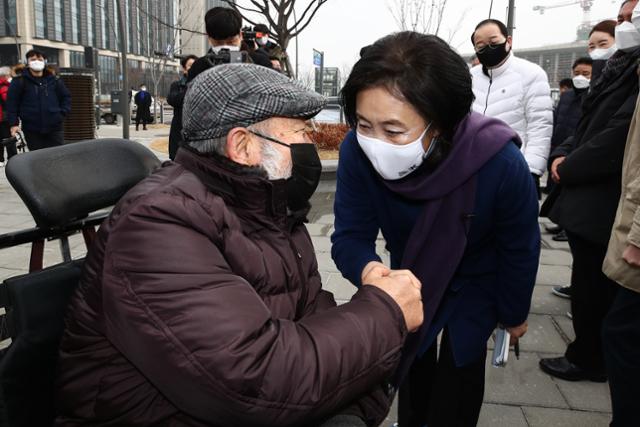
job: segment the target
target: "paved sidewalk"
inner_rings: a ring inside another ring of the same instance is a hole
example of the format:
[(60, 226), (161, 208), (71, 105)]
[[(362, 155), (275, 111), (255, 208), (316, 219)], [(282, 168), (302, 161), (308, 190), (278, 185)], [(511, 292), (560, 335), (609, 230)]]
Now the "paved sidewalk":
[[(573, 334), (571, 322), (566, 316), (569, 306), (568, 301), (551, 295), (551, 286), (564, 285), (569, 282), (571, 258), (567, 244), (553, 242), (548, 234), (543, 234), (543, 252), (529, 322), (529, 332), (521, 344), (522, 353), (519, 361), (511, 360), (507, 368), (499, 369), (487, 365), (487, 382), (484, 405), (479, 425), (489, 427), (499, 426), (510, 427), (604, 427), (608, 425), (611, 410), (607, 385), (585, 382), (574, 383), (553, 379), (539, 370), (538, 362), (541, 357), (562, 355)], [(308, 229), (313, 239), (325, 288), (333, 292), (339, 302), (348, 301), (356, 289), (338, 273), (330, 255), (330, 238), (333, 228), (332, 204), (334, 199), (335, 181), (322, 182), (312, 201), (314, 207), (309, 219)], [(0, 234), (34, 226), (33, 220), (19, 198), (7, 182), (4, 171), (0, 168)], [(29, 256), (29, 245), (0, 251), (0, 280), (26, 272)], [(132, 129), (131, 137), (148, 147), (154, 138), (167, 136), (169, 132), (168, 128), (136, 132)], [(57, 242), (48, 242), (45, 251), (45, 265), (52, 265), (61, 261)], [(80, 235), (70, 238), (73, 258), (81, 258), (86, 252)], [(99, 131), (100, 137), (121, 137), (121, 129), (115, 126), (103, 126)], [(384, 241), (378, 240), (378, 249), (383, 258), (389, 259), (384, 250)], [(395, 410), (388, 419), (388, 426), (395, 421)], [(167, 155), (156, 152), (163, 161)]]

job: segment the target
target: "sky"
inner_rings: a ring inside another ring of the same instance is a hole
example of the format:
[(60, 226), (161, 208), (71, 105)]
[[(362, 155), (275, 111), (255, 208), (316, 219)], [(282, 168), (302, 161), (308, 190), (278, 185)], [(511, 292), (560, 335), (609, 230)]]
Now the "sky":
[[(313, 69), (313, 48), (325, 52), (325, 67), (336, 67), (346, 70), (357, 61), (360, 48), (371, 43), (380, 38), (399, 29), (389, 9), (395, 0), (329, 0), (319, 10), (313, 21), (299, 36), (299, 65), (301, 74)], [(572, 42), (576, 40), (576, 28), (583, 20), (583, 9), (577, 4), (548, 10), (543, 14), (532, 10), (534, 5), (550, 5), (571, 3), (571, 0), (515, 0), (516, 8), (514, 39), (514, 50), (517, 54), (517, 49)], [(462, 54), (471, 53), (470, 35), (476, 24), (482, 20), (488, 18), (491, 0), (449, 0), (444, 15), (440, 36), (447, 41)], [(622, 0), (594, 0), (590, 18), (592, 22), (616, 17)], [(494, 0), (493, 5), (492, 17), (506, 22), (506, 13), (508, 0)], [(295, 41), (292, 41), (288, 50), (295, 68)], [(298, 0), (299, 6), (297, 10), (302, 11), (309, 0)]]

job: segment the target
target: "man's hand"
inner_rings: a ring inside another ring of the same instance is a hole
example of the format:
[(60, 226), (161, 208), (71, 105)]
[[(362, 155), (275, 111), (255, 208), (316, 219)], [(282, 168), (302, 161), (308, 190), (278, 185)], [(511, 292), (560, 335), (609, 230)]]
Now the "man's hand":
[(383, 277), (387, 276), (392, 272), (389, 268), (382, 263), (377, 261), (370, 261), (364, 268), (362, 272), (361, 277), (362, 284), (370, 284), (369, 282), (374, 279)]
[(631, 266), (636, 268), (640, 268), (640, 248), (632, 244), (629, 244), (623, 253), (623, 259)]
[(525, 321), (524, 323), (518, 326), (510, 328), (506, 328), (508, 332), (509, 332), (511, 336), (511, 340), (510, 343), (511, 345), (515, 345), (521, 337), (525, 335), (528, 329), (528, 322)]
[(408, 270), (397, 270), (391, 272), (386, 276), (370, 278), (365, 284), (377, 287), (389, 295), (399, 306), (403, 314), (408, 332), (414, 332), (422, 325), (424, 318), (423, 308), (421, 294), (421, 285), (418, 279)]
[(559, 183), (560, 183), (560, 177), (558, 173), (558, 169), (559, 165), (563, 163), (565, 161), (566, 157), (564, 155), (563, 157), (559, 157), (554, 160), (551, 167), (551, 175), (554, 182)]
[(10, 131), (11, 137), (15, 137), (16, 133), (20, 130), (19, 126), (12, 126), (10, 129)]

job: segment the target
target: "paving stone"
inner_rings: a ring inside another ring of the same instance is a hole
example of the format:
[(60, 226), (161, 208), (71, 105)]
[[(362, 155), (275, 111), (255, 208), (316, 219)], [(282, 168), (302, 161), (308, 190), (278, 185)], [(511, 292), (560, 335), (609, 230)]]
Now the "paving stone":
[(536, 284), (540, 285), (555, 286), (567, 286), (570, 282), (571, 270), (568, 266), (541, 265), (538, 270)]
[(553, 317), (554, 320), (560, 327), (565, 336), (567, 336), (570, 342), (575, 340), (575, 334), (572, 321), (565, 313), (558, 315)]
[(331, 251), (332, 244), (330, 238), (326, 237), (312, 237), (312, 240), (313, 244), (316, 254), (321, 253), (330, 253)]
[(349, 301), (356, 292), (357, 288), (346, 279), (342, 277), (341, 273), (330, 273), (326, 281), (323, 281), (323, 289), (333, 293), (335, 299), (342, 301)]
[(316, 220), (315, 222), (319, 224), (332, 225), (333, 225), (335, 220), (335, 216), (332, 214), (325, 214), (318, 218), (317, 222)]
[(339, 272), (333, 261), (330, 253), (326, 252), (321, 252), (316, 254), (316, 256), (319, 268), (318, 268), (322, 273), (323, 271), (330, 272)]
[(305, 225), (309, 233), (312, 237), (319, 236), (325, 236), (326, 232), (329, 227), (328, 225), (322, 224), (312, 223), (305, 224)]
[(531, 309), (530, 312), (536, 314), (544, 314), (563, 315), (570, 310), (570, 301), (554, 295), (551, 291), (551, 287), (547, 286), (536, 286), (534, 290)]
[(477, 427), (494, 427), (498, 426), (521, 427), (528, 427), (525, 417), (520, 407), (516, 406), (489, 404), (485, 403), (482, 407)]
[(566, 349), (566, 344), (565, 342), (553, 323), (551, 317), (546, 315), (539, 315), (531, 314), (528, 320), (529, 325), (527, 334), (521, 339), (520, 346), (522, 351), (563, 353)]
[(541, 252), (540, 265), (553, 265), (564, 266), (571, 267), (573, 259), (571, 254), (569, 251), (559, 250), (546, 250)]
[(572, 382), (555, 379), (554, 380), (572, 409), (576, 409), (583, 410), (601, 412), (611, 412), (611, 404), (609, 387), (607, 383), (597, 383), (588, 381), (578, 382)]
[(568, 409), (568, 405), (561, 394), (557, 386), (550, 377), (542, 372), (538, 367), (539, 357), (532, 353), (522, 353), (519, 360), (512, 360), (503, 368), (494, 368), (491, 364), (491, 353), (487, 357), (485, 402), (497, 404), (520, 405), (526, 405), (563, 408)]
[(524, 407), (523, 410), (529, 427), (608, 427), (611, 419), (610, 415), (606, 414), (590, 412), (571, 411), (567, 410), (549, 408), (531, 407)]

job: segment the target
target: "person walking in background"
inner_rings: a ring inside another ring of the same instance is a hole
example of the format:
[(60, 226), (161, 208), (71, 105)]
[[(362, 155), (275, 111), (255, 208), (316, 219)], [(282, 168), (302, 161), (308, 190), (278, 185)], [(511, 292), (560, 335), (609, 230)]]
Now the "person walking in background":
[(139, 125), (142, 121), (143, 126), (143, 130), (147, 130), (146, 124), (151, 122), (151, 114), (150, 109), (152, 102), (152, 98), (149, 92), (148, 92), (145, 84), (140, 85), (140, 91), (137, 92), (134, 98), (134, 102), (137, 108), (136, 111), (136, 131), (139, 130)]
[(171, 124), (169, 139), (169, 156), (171, 160), (174, 160), (178, 149), (182, 142), (182, 111), (184, 99), (187, 91), (187, 74), (192, 65), (198, 57), (194, 55), (190, 55), (181, 59), (182, 74), (179, 80), (171, 84), (169, 95), (167, 97), (167, 103), (173, 107), (173, 116)]
[(541, 67), (514, 55), (512, 37), (508, 35), (507, 27), (499, 20), (487, 19), (478, 24), (471, 36), (471, 41), (481, 64), (471, 69), (475, 99), (473, 106), (473, 110), (482, 114), (502, 120), (517, 132), (522, 142), (521, 150), (525, 157), (540, 193), (540, 178), (546, 170), (553, 128), (553, 107), (547, 75)]
[(619, 12), (616, 30), (616, 44), (619, 49), (609, 60), (583, 101), (583, 114), (574, 136), (561, 144), (552, 154), (551, 177), (559, 184), (547, 198), (541, 212), (566, 230), (573, 259), (571, 278), (571, 308), (575, 338), (569, 345), (563, 357), (545, 358), (540, 361), (541, 370), (555, 377), (572, 381), (587, 380), (599, 382), (606, 381), (601, 332), (603, 321), (615, 297), (618, 286), (601, 271), (610, 238), (620, 195), (620, 184), (625, 146), (638, 95), (638, 81), (637, 68), (640, 57), (640, 34), (631, 22), (632, 12), (639, 0), (631, 0), (624, 3)]
[(60, 145), (64, 143), (63, 119), (69, 114), (71, 107), (71, 95), (61, 79), (54, 75), (52, 71), (46, 67), (46, 56), (43, 52), (33, 49), (26, 53), (27, 67), (11, 81), (6, 104), (7, 110), (7, 117), (10, 127), (11, 136), (15, 136), (21, 126), (29, 151)]
[[(0, 67), (0, 139), (11, 138), (11, 132), (6, 110), (6, 105), (11, 76), (11, 69), (8, 67)], [(6, 147), (7, 155), (6, 159), (4, 154), (5, 150), (4, 146), (0, 146), (0, 167), (4, 166), (6, 161), (8, 161), (13, 155), (17, 154), (16, 147), (15, 145), (10, 145)]]
[[(347, 119), (352, 128), (340, 148), (335, 205), (335, 231), (332, 236), (332, 256), (341, 274), (357, 287), (375, 277), (391, 275), (399, 268), (411, 270), (423, 284), (425, 319), (422, 329), (409, 337), (395, 381), (399, 388), (399, 425), (405, 427), (475, 426), (484, 397), (486, 344), (498, 323), (509, 329), (515, 340), (524, 334), (539, 261), (540, 239), (537, 195), (529, 169), (518, 148), (519, 135), (501, 121), (470, 112), (473, 99), (472, 84), (467, 63), (439, 37), (404, 31), (386, 37), (363, 50), (341, 93)], [(384, 265), (376, 251), (376, 238), (381, 230), (390, 254), (390, 265)], [(443, 332), (440, 346), (436, 337)]]

